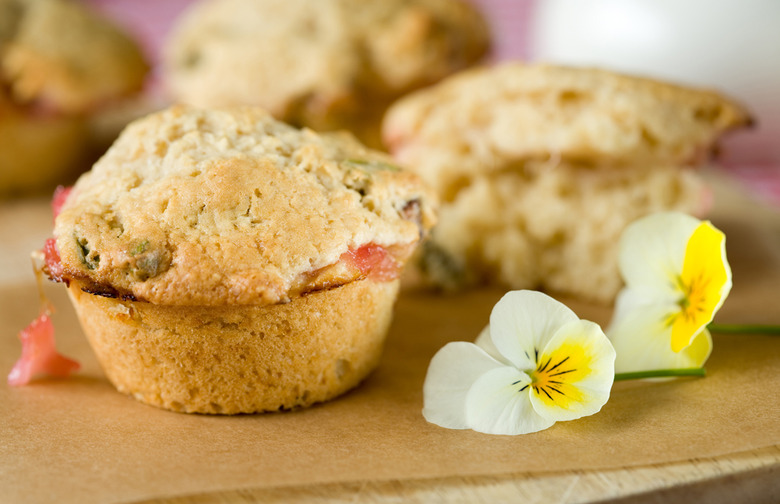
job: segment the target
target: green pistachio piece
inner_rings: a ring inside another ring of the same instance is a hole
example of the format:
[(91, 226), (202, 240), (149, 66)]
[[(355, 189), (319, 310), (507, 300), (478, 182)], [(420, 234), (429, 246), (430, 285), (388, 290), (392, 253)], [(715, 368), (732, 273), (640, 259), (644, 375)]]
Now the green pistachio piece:
[(96, 251), (89, 249), (88, 240), (74, 235), (77, 253), (80, 260), (89, 270), (94, 270), (98, 268), (100, 259), (99, 255)]
[(148, 249), (149, 245), (150, 244), (148, 240), (143, 240), (130, 250), (130, 254), (131, 256), (135, 256), (143, 253)]

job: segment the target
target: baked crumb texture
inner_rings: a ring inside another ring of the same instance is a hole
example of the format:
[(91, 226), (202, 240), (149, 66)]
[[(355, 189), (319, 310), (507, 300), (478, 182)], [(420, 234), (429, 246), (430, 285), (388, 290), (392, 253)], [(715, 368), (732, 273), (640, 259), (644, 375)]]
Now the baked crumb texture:
[(90, 153), (90, 116), (98, 109), (111, 102), (141, 89), (148, 67), (137, 44), (106, 19), (100, 17), (78, 2), (66, 0), (0, 0), (0, 136), (3, 140), (0, 152), (0, 196), (29, 192), (73, 180)]
[(749, 115), (738, 105), (714, 92), (692, 89), (600, 70), (508, 63), (494, 67), (471, 70), (403, 98), (388, 111), (383, 126), (383, 135), (396, 160), (417, 173), (436, 190), (441, 200), (439, 222), (418, 261), (425, 275), (437, 285), (453, 288), (487, 280), (515, 288), (539, 288), (601, 302), (610, 302), (621, 286), (616, 259), (618, 237), (629, 221), (658, 210), (677, 210), (701, 216), (708, 208), (708, 194), (695, 168), (708, 160), (717, 140), (725, 131), (750, 125)]
[(289, 303), (263, 306), (170, 306), (118, 300), (85, 293), (77, 282), (70, 283), (69, 292), (88, 339), (109, 379), (118, 390), (147, 404), (179, 412), (218, 414), (251, 413), (294, 409), (330, 399), (358, 385), (378, 365), (399, 281), (381, 282), (363, 279), (332, 289), (296, 298)]
[(404, 93), (437, 81), (480, 60), (489, 48), (488, 27), (479, 12), (467, 2), (459, 0), (275, 0), (208, 0), (196, 3), (180, 20), (166, 44), (164, 73), (171, 93), (177, 100), (201, 106), (258, 105), (271, 111), (275, 117), (297, 126), (307, 126), (320, 131), (349, 129), (367, 145), (380, 147), (379, 128), (382, 115), (389, 104)]
[(318, 135), (310, 130), (299, 130), (275, 120), (267, 112), (254, 108), (206, 110), (179, 105), (132, 123), (91, 171), (78, 180), (55, 222), (55, 236), (65, 278), (81, 280), (94, 293), (166, 305), (258, 305), (285, 302), (299, 294), (336, 286), (359, 278), (363, 273), (341, 260), (343, 254), (367, 245), (381, 246), (401, 265), (434, 222), (433, 199), (418, 177), (393, 165), (385, 155), (366, 149), (347, 134)]

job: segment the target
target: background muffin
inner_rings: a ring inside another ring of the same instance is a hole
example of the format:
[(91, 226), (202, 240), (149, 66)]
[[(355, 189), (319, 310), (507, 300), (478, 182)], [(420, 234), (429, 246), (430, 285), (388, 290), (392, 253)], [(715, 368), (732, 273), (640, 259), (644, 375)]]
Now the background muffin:
[(348, 135), (321, 135), (278, 122), (261, 109), (210, 110), (176, 107), (132, 123), (98, 163), (76, 183), (55, 223), (56, 259), (50, 252), (49, 275), (68, 282), (79, 317), (108, 376), (120, 390), (151, 404), (185, 412), (240, 413), (303, 406), (335, 396), (358, 383), (377, 364), (402, 266), (435, 218), (428, 193), (417, 177), (390, 164), (385, 156), (366, 149)]
[(620, 287), (616, 256), (616, 240), (628, 222), (654, 211), (675, 210), (700, 215), (707, 210), (707, 193), (693, 167), (705, 161), (719, 135), (728, 130), (749, 124), (749, 117), (739, 106), (717, 94), (599, 70), (508, 63), (489, 69), (472, 70), (402, 99), (389, 110), (384, 123), (384, 137), (398, 161), (422, 176), (438, 193), (442, 201), (439, 224), (432, 234), (421, 264), (435, 283), (451, 286), (488, 279), (516, 288), (542, 288), (595, 300), (610, 302)]
[(379, 124), (385, 108), (400, 95), (436, 81), (479, 60), (487, 51), (489, 38), (485, 22), (475, 9), (462, 0), (318, 0), (205, 0), (195, 5), (180, 20), (168, 42), (165, 57), (165, 76), (173, 97), (182, 101), (203, 106), (242, 104), (261, 105), (286, 122), (319, 130), (349, 129), (369, 146), (379, 147)]
[(0, 195), (22, 193), (53, 186), (71, 180), (87, 161), (91, 144), (89, 121), (100, 109), (116, 99), (140, 90), (148, 68), (136, 44), (113, 25), (77, 2), (65, 0), (0, 0), (0, 131), (4, 132), (0, 157)]

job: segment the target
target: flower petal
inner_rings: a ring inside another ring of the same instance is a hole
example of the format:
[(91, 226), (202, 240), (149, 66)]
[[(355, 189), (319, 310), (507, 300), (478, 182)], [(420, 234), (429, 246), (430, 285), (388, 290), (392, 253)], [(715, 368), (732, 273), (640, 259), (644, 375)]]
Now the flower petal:
[(536, 291), (521, 290), (508, 292), (493, 308), (490, 318), (490, 334), (498, 352), (520, 370), (531, 370), (536, 368), (536, 355), (547, 343), (559, 328), (570, 322), (578, 320), (576, 314), (567, 307), (551, 297)]
[(694, 339), (689, 346), (677, 354), (679, 360), (676, 363), (675, 368), (702, 368), (712, 352), (713, 344), (711, 333), (705, 327)]
[(627, 287), (642, 286), (650, 287), (662, 292), (677, 292), (677, 279), (682, 271), (686, 247), (689, 239), (701, 221), (680, 212), (659, 212), (637, 220), (627, 227), (621, 236), (619, 258), (619, 268)]
[(469, 427), (466, 421), (465, 412), (466, 395), (476, 380), (485, 373), (502, 365), (474, 344), (465, 342), (451, 342), (439, 350), (432, 359), (428, 369), (423, 387), (424, 405), (422, 412), (427, 421), (443, 427), (454, 429), (464, 429)]
[(540, 353), (539, 368), (530, 374), (533, 381), (533, 392), (530, 397), (533, 407), (541, 416), (556, 421), (571, 420), (593, 414), (599, 411), (609, 398), (614, 376), (615, 350), (599, 326), (591, 321), (578, 320), (561, 327)]
[(715, 313), (719, 310), (732, 288), (732, 276), (730, 267), (726, 258), (725, 245), (725, 235), (705, 220), (698, 226), (687, 243), (684, 262), (680, 276), (681, 283), (685, 292), (685, 301), (673, 323), (671, 339), (672, 349), (677, 352), (688, 346), (704, 327), (712, 321)]
[(482, 349), (489, 355), (498, 361), (506, 365), (511, 365), (513, 364), (503, 357), (495, 346), (490, 333), (490, 326), (488, 325), (479, 334), (474, 343), (475, 344)]
[(668, 322), (670, 313), (677, 309), (675, 305), (648, 302), (637, 290), (624, 290), (619, 296), (616, 304), (615, 315), (607, 333), (616, 351), (615, 371), (619, 373), (665, 369), (676, 369), (702, 367), (709, 355), (712, 347), (710, 335), (705, 329), (698, 334), (690, 345), (679, 352), (674, 352), (671, 345), (671, 327)]
[(502, 366), (486, 373), (477, 380), (467, 394), (466, 403), (466, 419), (469, 427), (476, 431), (491, 434), (515, 435), (535, 432), (549, 428), (555, 421), (540, 416), (534, 409), (530, 401), (530, 379), (527, 374), (512, 367)]
[[(612, 341), (617, 337), (625, 337), (630, 340), (631, 336), (630, 325), (639, 323), (644, 326), (648, 326), (659, 332), (659, 337), (670, 338), (670, 328), (671, 322), (680, 310), (676, 297), (672, 295), (661, 295), (651, 288), (641, 286), (633, 288), (624, 288), (618, 295), (615, 302), (612, 320), (606, 330), (607, 337)], [(632, 318), (631, 323), (623, 320), (627, 318)], [(630, 326), (623, 330), (624, 325)], [(671, 349), (671, 340), (669, 344)]]

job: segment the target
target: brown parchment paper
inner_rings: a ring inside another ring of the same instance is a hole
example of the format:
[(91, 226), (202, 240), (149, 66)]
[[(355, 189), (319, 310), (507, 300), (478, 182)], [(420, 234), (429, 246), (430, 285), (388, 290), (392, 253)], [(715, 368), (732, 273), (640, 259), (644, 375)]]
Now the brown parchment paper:
[[(624, 382), (616, 385), (602, 412), (582, 420), (560, 423), (541, 433), (512, 437), (446, 430), (427, 423), (421, 416), (423, 379), (430, 357), (449, 340), (474, 340), (503, 291), (485, 290), (447, 297), (408, 291), (401, 295), (381, 366), (359, 388), (337, 400), (297, 412), (247, 416), (217, 417), (176, 414), (147, 406), (116, 392), (104, 377), (81, 331), (62, 287), (47, 284), (46, 291), (58, 309), (54, 319), (60, 351), (83, 363), (78, 375), (65, 380), (43, 379), (23, 388), (0, 387), (0, 502), (73, 502), (84, 503), (127, 502), (157, 497), (214, 492), (222, 490), (358, 481), (602, 469), (691, 460), (780, 444), (780, 336), (716, 335), (707, 377), (663, 382)], [(780, 237), (775, 216), (759, 221), (752, 213), (728, 206), (714, 222), (726, 232), (735, 286), (717, 321), (780, 323)], [(5, 377), (21, 351), (16, 333), (37, 314), (37, 293), (31, 272), (27, 282), (12, 274), (0, 288), (0, 369)], [(611, 312), (607, 308), (563, 300), (582, 317), (606, 324)], [(29, 232), (41, 233), (44, 211), (39, 212)], [(6, 205), (0, 217), (0, 233), (12, 218)]]

